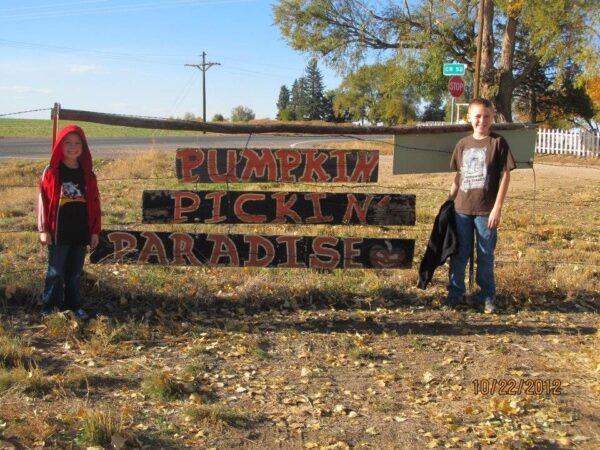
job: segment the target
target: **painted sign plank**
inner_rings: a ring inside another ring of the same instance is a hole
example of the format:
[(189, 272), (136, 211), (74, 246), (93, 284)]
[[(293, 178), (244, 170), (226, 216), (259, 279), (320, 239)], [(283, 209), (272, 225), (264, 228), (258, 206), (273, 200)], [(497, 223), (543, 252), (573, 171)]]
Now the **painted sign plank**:
[(235, 149), (179, 148), (176, 154), (176, 168), (177, 178), (183, 182), (202, 183), (267, 182), (352, 182), (360, 183), (378, 181), (379, 151), (355, 150), (289, 149), (257, 149), (253, 148)]
[(229, 234), (199, 234), (183, 232), (120, 231), (109, 230), (101, 232), (99, 244), (90, 255), (90, 263), (112, 263), (211, 266), (249, 267), (310, 268), (324, 269), (379, 268), (411, 268), (415, 242), (411, 239), (388, 239), (352, 237), (316, 236), (277, 236)]
[(144, 190), (143, 195), (143, 223), (205, 223), (209, 224), (224, 223), (240, 224), (244, 223), (263, 224), (347, 224), (370, 225), (415, 225), (415, 194), (349, 193), (297, 192), (206, 191)]
[[(469, 132), (451, 132), (440, 134), (426, 134), (394, 135), (394, 144), (393, 174), (429, 173), (444, 172), (450, 172), (450, 161), (454, 147), (458, 140), (470, 134)], [(519, 169), (532, 167), (537, 135), (537, 128), (525, 128), (521, 129), (504, 130), (498, 131), (507, 141)]]

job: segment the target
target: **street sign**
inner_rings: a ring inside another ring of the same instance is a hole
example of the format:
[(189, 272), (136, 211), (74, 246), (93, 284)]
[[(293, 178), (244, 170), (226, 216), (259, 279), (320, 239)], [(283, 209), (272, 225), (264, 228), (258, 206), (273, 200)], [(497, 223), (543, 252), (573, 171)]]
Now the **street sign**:
[(461, 96), (464, 90), (464, 82), (460, 76), (455, 76), (449, 79), (448, 89), (451, 95), (456, 98)]
[(447, 63), (443, 64), (443, 75), (446, 76), (465, 75), (466, 71), (466, 65), (461, 63)]

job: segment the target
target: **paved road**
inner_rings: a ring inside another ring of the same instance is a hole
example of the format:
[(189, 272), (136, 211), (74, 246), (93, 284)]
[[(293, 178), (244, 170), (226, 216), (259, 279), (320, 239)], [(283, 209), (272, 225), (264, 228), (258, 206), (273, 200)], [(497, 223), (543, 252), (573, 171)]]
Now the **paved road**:
[[(343, 141), (351, 138), (324, 136), (291, 136), (253, 135), (249, 141), (248, 135), (200, 135), (202, 136), (179, 137), (131, 138), (90, 138), (89, 141), (94, 157), (107, 158), (112, 158), (133, 152), (153, 149), (161, 151), (173, 151), (180, 147), (241, 148), (245, 146), (263, 148), (283, 148), (290, 147), (305, 148), (315, 144), (330, 141)], [(1, 138), (0, 143), (0, 160), (13, 159), (45, 159), (49, 157), (51, 140), (46, 138)], [(384, 136), (368, 136), (369, 140), (381, 140)], [(360, 142), (355, 146), (360, 148)]]

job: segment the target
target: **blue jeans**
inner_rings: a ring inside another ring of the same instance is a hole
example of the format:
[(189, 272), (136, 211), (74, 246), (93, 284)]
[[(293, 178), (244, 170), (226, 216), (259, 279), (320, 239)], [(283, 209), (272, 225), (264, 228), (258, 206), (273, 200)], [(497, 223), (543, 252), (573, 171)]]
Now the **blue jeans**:
[(476, 232), (477, 256), (476, 282), (480, 289), (476, 299), (482, 303), (486, 298), (495, 298), (496, 293), (494, 275), (494, 255), (497, 239), (497, 230), (487, 227), (488, 216), (478, 216), (456, 213), (456, 220), (458, 239), (458, 252), (451, 257), (449, 277), (448, 299), (459, 300), (466, 293), (465, 282), (465, 270), (471, 250), (473, 232)]
[(69, 309), (74, 311), (80, 308), (80, 302), (79, 281), (83, 268), (86, 251), (86, 246), (82, 245), (48, 245), (48, 267), (45, 282), (42, 300), (43, 313), (50, 313), (56, 308), (61, 308), (63, 304), (63, 290), (64, 292), (64, 308)]

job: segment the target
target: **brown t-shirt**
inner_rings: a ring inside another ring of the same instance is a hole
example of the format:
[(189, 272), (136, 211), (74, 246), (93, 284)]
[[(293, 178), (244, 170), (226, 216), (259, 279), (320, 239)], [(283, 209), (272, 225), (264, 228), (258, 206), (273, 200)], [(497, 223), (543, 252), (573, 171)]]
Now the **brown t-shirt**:
[(505, 139), (498, 134), (493, 133), (482, 139), (476, 139), (471, 135), (459, 140), (455, 147), (450, 164), (451, 168), (460, 172), (460, 181), (458, 193), (454, 203), (456, 212), (469, 215), (488, 215), (493, 208), (498, 191), (502, 172), (506, 170), (513, 170), (516, 166), (513, 156)]

